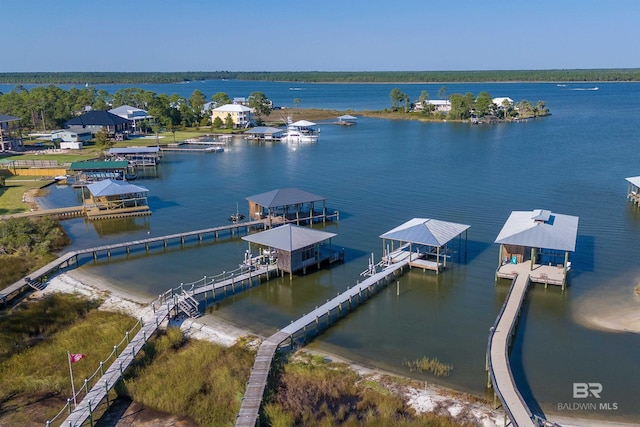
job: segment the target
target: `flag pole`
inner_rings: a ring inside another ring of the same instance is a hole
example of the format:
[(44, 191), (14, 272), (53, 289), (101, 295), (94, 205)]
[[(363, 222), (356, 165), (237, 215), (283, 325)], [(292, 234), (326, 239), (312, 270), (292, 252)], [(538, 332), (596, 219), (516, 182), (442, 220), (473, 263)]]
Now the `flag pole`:
[(77, 404), (76, 400), (76, 396), (74, 382), (73, 375), (72, 371), (71, 358), (69, 351), (67, 351), (67, 357), (69, 366), (71, 383), (73, 396), (74, 405), (74, 409), (76, 408)]

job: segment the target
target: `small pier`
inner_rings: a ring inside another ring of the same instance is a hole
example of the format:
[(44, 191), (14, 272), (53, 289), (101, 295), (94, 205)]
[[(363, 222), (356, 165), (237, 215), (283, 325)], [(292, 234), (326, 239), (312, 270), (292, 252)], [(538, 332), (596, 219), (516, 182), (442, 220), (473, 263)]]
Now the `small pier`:
[(539, 426), (537, 415), (535, 418), (516, 386), (511, 370), (509, 358), (511, 346), (520, 312), (530, 281), (527, 262), (515, 266), (513, 272), (513, 281), (506, 299), (489, 335), (487, 355), (488, 385), (493, 386), (495, 393), (499, 398), (508, 417), (514, 426)]
[[(180, 146), (167, 146), (161, 147), (161, 152), (176, 152), (197, 153), (209, 153), (220, 152), (224, 151), (224, 147), (217, 145), (213, 146), (210, 144), (206, 144), (206, 147), (202, 148), (188, 148)], [(205, 145), (204, 143), (199, 145)]]
[(390, 266), (378, 273), (372, 275), (362, 282), (340, 294), (290, 324), (263, 341), (258, 351), (236, 421), (235, 427), (256, 427), (264, 393), (271, 369), (272, 360), (278, 348), (288, 341), (291, 349), (298, 343), (304, 344), (308, 339), (310, 334), (317, 335), (357, 307), (383, 287), (394, 280), (404, 269), (409, 264), (406, 260)]

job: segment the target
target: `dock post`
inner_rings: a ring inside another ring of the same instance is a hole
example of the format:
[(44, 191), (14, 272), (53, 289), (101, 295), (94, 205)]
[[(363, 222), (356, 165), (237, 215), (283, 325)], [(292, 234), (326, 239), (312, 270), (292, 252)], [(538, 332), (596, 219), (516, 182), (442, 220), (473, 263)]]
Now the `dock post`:
[(130, 246), (127, 246), (126, 249), (127, 255), (131, 254), (130, 253)]
[(401, 282), (397, 281), (397, 296), (399, 296), (400, 292), (400, 283)]
[(146, 252), (149, 252), (149, 244), (147, 241), (145, 244), (145, 248)]

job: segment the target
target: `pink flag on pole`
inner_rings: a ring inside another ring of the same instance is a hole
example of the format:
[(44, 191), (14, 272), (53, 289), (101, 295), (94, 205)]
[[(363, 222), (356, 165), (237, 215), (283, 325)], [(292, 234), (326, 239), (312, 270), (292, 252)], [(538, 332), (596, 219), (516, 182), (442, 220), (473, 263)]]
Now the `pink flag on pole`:
[(87, 356), (84, 354), (69, 354), (70, 362), (72, 363), (77, 362), (85, 358)]

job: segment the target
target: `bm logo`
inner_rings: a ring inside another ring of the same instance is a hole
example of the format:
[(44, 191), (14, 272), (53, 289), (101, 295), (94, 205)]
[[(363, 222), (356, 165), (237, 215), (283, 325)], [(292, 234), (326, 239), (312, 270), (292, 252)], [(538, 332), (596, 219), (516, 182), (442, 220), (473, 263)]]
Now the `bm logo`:
[(600, 394), (602, 393), (603, 387), (601, 383), (573, 383), (573, 398), (582, 399), (592, 397), (597, 398), (601, 398)]

